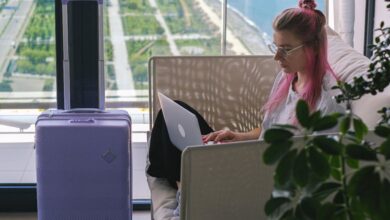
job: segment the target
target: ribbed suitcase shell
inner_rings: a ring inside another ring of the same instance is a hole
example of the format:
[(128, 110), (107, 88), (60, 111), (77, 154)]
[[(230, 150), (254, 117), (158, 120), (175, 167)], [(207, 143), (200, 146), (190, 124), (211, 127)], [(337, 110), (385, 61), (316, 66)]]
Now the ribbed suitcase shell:
[(131, 170), (131, 120), (127, 112), (119, 110), (108, 111), (82, 109), (69, 111), (59, 110), (50, 110), (43, 113), (39, 116), (36, 125), (36, 136), (37, 184), (38, 220), (126, 220), (131, 219), (132, 206), (131, 201), (131, 181), (132, 177)]

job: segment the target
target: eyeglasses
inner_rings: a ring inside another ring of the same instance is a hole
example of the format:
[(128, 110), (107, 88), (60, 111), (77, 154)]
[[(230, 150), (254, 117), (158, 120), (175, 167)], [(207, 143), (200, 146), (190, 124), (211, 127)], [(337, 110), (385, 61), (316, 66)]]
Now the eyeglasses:
[(283, 58), (285, 58), (290, 55), (295, 51), (298, 49), (302, 48), (305, 45), (303, 44), (291, 49), (281, 48), (283, 47), (279, 47), (274, 43), (270, 43), (272, 44), (268, 44), (268, 47), (270, 51), (274, 54), (278, 53), (279, 52)]

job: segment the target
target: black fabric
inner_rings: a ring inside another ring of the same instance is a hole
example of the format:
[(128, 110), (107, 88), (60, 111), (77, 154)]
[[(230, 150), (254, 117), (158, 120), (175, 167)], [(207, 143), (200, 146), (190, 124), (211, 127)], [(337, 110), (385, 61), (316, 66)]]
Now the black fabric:
[[(181, 159), (181, 151), (176, 148), (172, 143), (169, 138), (168, 132), (162, 111), (160, 110), (156, 118), (151, 134), (150, 144), (149, 151), (149, 158), (150, 164), (146, 172), (151, 176), (161, 178), (166, 178), (170, 184), (173, 188), (177, 188), (176, 181), (180, 181)], [(213, 132), (213, 130), (199, 113), (191, 107), (185, 103), (180, 101), (175, 101), (179, 104), (188, 110), (196, 115), (202, 135), (209, 134), (207, 133)]]

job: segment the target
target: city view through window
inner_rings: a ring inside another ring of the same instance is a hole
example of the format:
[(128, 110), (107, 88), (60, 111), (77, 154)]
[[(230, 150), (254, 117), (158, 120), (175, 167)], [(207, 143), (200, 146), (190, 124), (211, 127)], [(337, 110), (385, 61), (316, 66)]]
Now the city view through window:
[[(104, 0), (104, 36), (105, 58), (106, 104), (108, 108), (120, 107), (129, 111), (132, 117), (133, 124), (140, 125), (133, 132), (149, 130), (148, 95), (148, 59), (152, 56), (179, 55), (221, 55), (221, 22), (222, 5), (221, 0)], [(37, 115), (46, 109), (56, 107), (56, 54), (54, 0), (0, 0), (0, 149), (3, 142), (7, 148), (11, 143), (23, 141), (21, 134), (27, 135), (26, 142), (33, 143), (34, 125)], [(288, 7), (295, 7), (298, 0), (228, 0), (226, 39), (226, 54), (231, 55), (270, 54), (266, 45), (272, 41), (272, 21), (276, 14)], [(324, 8), (324, 4), (318, 0), (320, 10)], [(25, 178), (22, 182), (31, 182), (33, 178)], [(30, 176), (36, 175), (31, 169)], [(23, 153), (15, 153), (16, 158)], [(0, 165), (0, 172), (9, 172), (3, 170)], [(0, 179), (0, 183), (8, 180)], [(143, 172), (144, 167), (138, 168)]]
[[(148, 77), (147, 72), (147, 61), (151, 56), (160, 55), (221, 55), (221, 0), (107, 0), (104, 4), (105, 67), (107, 101), (122, 101), (122, 106), (135, 107), (132, 101), (139, 99), (137, 103), (147, 102)], [(55, 107), (55, 93), (56, 89), (55, 76), (55, 51), (54, 0), (0, 0), (0, 109), (44, 109), (50, 107)], [(284, 8), (296, 5), (296, 1), (278, 1), (229, 0), (227, 16), (227, 35), (226, 54), (269, 54), (267, 45), (271, 40), (272, 32), (271, 25), (274, 15)]]

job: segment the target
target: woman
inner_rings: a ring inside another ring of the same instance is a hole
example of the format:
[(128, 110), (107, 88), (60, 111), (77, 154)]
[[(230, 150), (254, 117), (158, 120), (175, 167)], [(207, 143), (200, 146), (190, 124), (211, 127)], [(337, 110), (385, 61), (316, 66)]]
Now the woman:
[[(193, 109), (183, 103), (178, 102), (197, 116), (203, 134), (207, 134), (203, 137), (205, 142), (212, 141), (218, 142), (252, 140), (262, 138), (264, 131), (274, 124), (297, 124), (295, 109), (296, 102), (301, 98), (306, 101), (312, 111), (321, 110), (324, 115), (333, 112), (343, 112), (343, 108), (332, 99), (333, 93), (330, 88), (335, 84), (336, 78), (327, 60), (327, 39), (325, 27), (326, 21), (324, 14), (320, 11), (315, 9), (316, 5), (315, 0), (300, 0), (298, 8), (289, 8), (276, 17), (273, 23), (274, 34), (273, 36), (274, 42), (269, 49), (275, 54), (274, 59), (278, 62), (282, 69), (276, 78), (269, 98), (263, 109), (265, 117), (261, 127), (245, 133), (222, 130), (213, 132), (202, 117)], [(166, 178), (175, 189), (180, 180), (180, 160), (181, 152), (170, 142), (161, 111), (156, 119), (151, 138), (149, 157), (151, 163), (147, 171), (150, 176)]]

